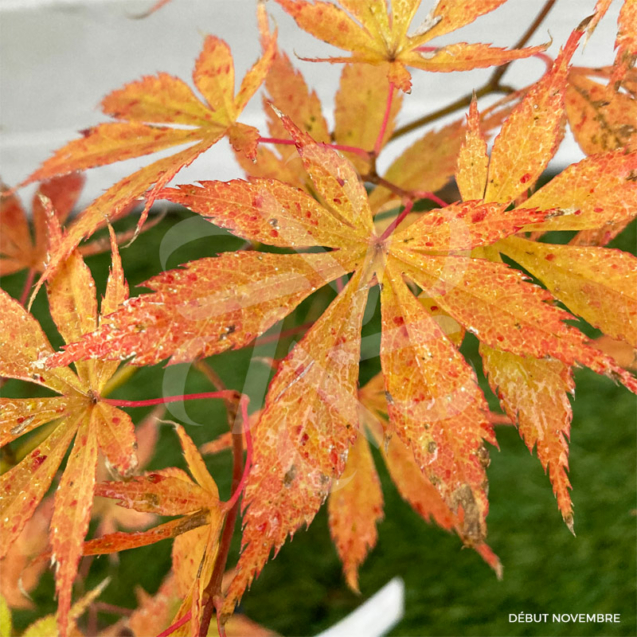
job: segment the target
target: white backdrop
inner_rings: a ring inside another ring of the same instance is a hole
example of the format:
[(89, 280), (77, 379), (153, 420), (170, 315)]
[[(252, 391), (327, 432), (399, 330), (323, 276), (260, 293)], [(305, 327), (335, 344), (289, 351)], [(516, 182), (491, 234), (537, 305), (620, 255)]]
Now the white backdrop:
[[(238, 79), (259, 55), (254, 0), (174, 0), (160, 11), (143, 20), (130, 19), (150, 7), (155, 0), (0, 0), (0, 177), (11, 186), (21, 181), (54, 150), (76, 136), (77, 131), (107, 119), (97, 109), (103, 95), (145, 74), (165, 71), (189, 81), (193, 63), (199, 52), (204, 34), (213, 33), (227, 40), (234, 53)], [(480, 41), (502, 46), (512, 46), (543, 4), (543, 0), (509, 0), (504, 6), (459, 31), (433, 42)], [(406, 123), (424, 113), (451, 102), (472, 87), (478, 87), (490, 72), (435, 74), (414, 70), (414, 87), (403, 108), (400, 123)], [(553, 57), (572, 29), (593, 10), (596, 0), (560, 0), (533, 39), (532, 44), (555, 40), (548, 52)], [(201, 179), (229, 179), (241, 174), (224, 139), (175, 179), (179, 183)], [(327, 56), (337, 51), (302, 31), (273, 1), (267, 4), (279, 27), (280, 46), (291, 54)], [(592, 66), (612, 63), (617, 14), (621, 3), (617, 0), (583, 52), (576, 53), (575, 64)], [(329, 120), (341, 66), (297, 61), (310, 85), (317, 90)], [(86, 204), (113, 183), (147, 161), (147, 157), (89, 171), (88, 184), (81, 203)], [(540, 76), (544, 68), (543, 62), (533, 59), (516, 62), (504, 81), (519, 87)], [(578, 160), (583, 155), (570, 138), (554, 160), (557, 167)], [(252, 99), (240, 121), (263, 127), (260, 99)], [(381, 160), (383, 166), (421, 131), (397, 144)], [(422, 0), (421, 18), (430, 10), (435, 0)]]

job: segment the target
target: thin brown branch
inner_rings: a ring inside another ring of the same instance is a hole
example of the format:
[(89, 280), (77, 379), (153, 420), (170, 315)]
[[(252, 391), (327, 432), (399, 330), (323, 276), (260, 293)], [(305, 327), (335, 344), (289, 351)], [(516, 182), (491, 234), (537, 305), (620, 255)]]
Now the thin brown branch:
[(376, 173), (376, 172), (371, 171), (366, 175), (362, 176), (363, 181), (384, 187), (402, 199), (412, 199), (412, 193), (387, 180)]
[(449, 204), (434, 194), (436, 193), (421, 191), (415, 191), (405, 190), (392, 182), (380, 176), (375, 171), (371, 171), (367, 174), (362, 176), (362, 180), (385, 188), (404, 200), (408, 200), (414, 202), (420, 199), (428, 199), (436, 204), (440, 207), (444, 207)]
[[(519, 49), (525, 46), (541, 25), (555, 4), (557, 0), (547, 0), (533, 22), (529, 26), (525, 32), (512, 48)], [(490, 82), (495, 85), (498, 85), (500, 80), (506, 72), (512, 62), (509, 63), (497, 68), (492, 75)]]
[[(240, 507), (240, 501), (236, 494), (242, 483), (243, 473), (243, 438), (241, 430), (237, 434), (233, 429), (233, 464), (232, 487), (232, 497), (235, 501), (232, 508), (228, 511), (220, 541), (219, 549), (214, 569), (205, 591), (207, 597), (204, 608), (200, 628), (199, 637), (205, 637), (208, 633), (210, 622), (215, 611), (215, 606), (221, 595), (222, 578), (225, 570), (231, 543)], [(246, 431), (249, 425), (247, 415), (247, 399), (242, 396), (241, 406), (243, 425)]]
[[(462, 97), (448, 105), (396, 129), (390, 139), (391, 142), (419, 128), (427, 125), (470, 105), (474, 92), (473, 92)], [(477, 99), (495, 93), (513, 93), (515, 89), (507, 85), (501, 84), (501, 80), (512, 62), (508, 62), (495, 70), (487, 82), (474, 93)], [(557, 0), (547, 0), (533, 22), (514, 46), (514, 49), (522, 48), (530, 39), (537, 30), (555, 4)]]
[[(391, 142), (417, 129), (427, 125), (470, 105), (474, 94), (473, 92), (460, 98), (447, 106), (437, 110), (396, 129), (390, 139)], [(500, 87), (497, 91), (488, 83), (475, 91), (476, 98), (480, 98), (495, 92), (511, 92), (514, 90), (510, 87)]]

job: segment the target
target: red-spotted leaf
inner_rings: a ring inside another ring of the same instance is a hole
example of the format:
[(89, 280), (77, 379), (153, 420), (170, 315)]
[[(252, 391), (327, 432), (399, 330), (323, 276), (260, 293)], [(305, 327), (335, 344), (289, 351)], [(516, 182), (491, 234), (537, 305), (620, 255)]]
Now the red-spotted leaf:
[(328, 501), (328, 510), (330, 531), (340, 557), (348, 586), (353, 590), (358, 592), (358, 568), (364, 561), (368, 552), (375, 546), (377, 539), (376, 525), (383, 518), (383, 498), (379, 479), (375, 469), (368, 441), (361, 432), (350, 450), (345, 470), (340, 479), (334, 483)]
[(343, 473), (350, 445), (356, 439), (358, 424), (357, 380), (360, 351), (360, 331), (367, 298), (370, 268), (357, 271), (344, 290), (280, 366), (269, 388), (265, 407), (255, 433), (253, 466), (246, 486), (244, 505), (243, 551), (225, 605), (229, 612), (269, 558), (272, 550), (278, 552), (289, 534), (294, 534), (301, 525), (310, 522), (328, 494), (331, 482)]
[(614, 338), (625, 341), (637, 348), (637, 258), (629, 253), (597, 247), (566, 246), (545, 244), (512, 237), (503, 244), (502, 251), (542, 281), (552, 293), (572, 311)]
[(485, 520), (488, 510), (485, 465), (489, 458), (483, 440), (496, 444), (493, 433), (486, 419), (488, 408), (473, 372), (434, 321), (412, 295), (402, 278), (400, 262), (391, 261), (385, 273), (382, 294), (383, 335), (381, 345), (381, 360), (388, 396), (387, 400), (391, 426), (406, 446), (412, 449), (419, 466), (437, 488), (452, 511), (462, 509), (463, 533), (468, 542), (481, 543), (486, 535)]
[(193, 72), (193, 79), (205, 103), (182, 81), (166, 74), (146, 78), (130, 84), (106, 97), (102, 104), (103, 111), (121, 121), (99, 125), (85, 132), (84, 136), (59, 150), (21, 185), (74, 171), (104, 165), (190, 143), (190, 147), (171, 156), (154, 162), (114, 185), (87, 209), (51, 256), (44, 278), (48, 279), (84, 238), (89, 236), (107, 220), (115, 220), (133, 202), (146, 194), (146, 204), (138, 225), (141, 229), (157, 193), (184, 167), (228, 133), (233, 143), (252, 157), (256, 156), (257, 133), (235, 122), (246, 103), (264, 80), (275, 53), (276, 42), (273, 37), (263, 56), (247, 73), (236, 96), (234, 92), (234, 63), (227, 44), (215, 36), (207, 36)]
[(573, 531), (573, 513), (570, 492), (571, 485), (566, 474), (568, 467), (568, 443), (572, 411), (568, 396), (575, 389), (571, 369), (559, 361), (543, 360), (528, 357), (524, 358), (482, 345), (480, 351), (489, 382), (511, 420), (517, 423), (521, 435), (530, 451), (536, 448), (537, 455), (544, 469), (548, 470), (560, 512), (569, 528)]
[(419, 5), (420, 1), (394, 2), (389, 10), (389, 3), (380, 2), (362, 3), (345, 0), (339, 2), (356, 20), (334, 4), (317, 0), (310, 2), (303, 0), (276, 0), (303, 30), (326, 42), (351, 53), (350, 57), (332, 57), (322, 61), (364, 63), (384, 67), (388, 80), (405, 93), (411, 90), (411, 77), (407, 66), (433, 71), (458, 71), (504, 64), (512, 60), (530, 56), (547, 48), (542, 46), (518, 50), (497, 49), (486, 45), (453, 44), (436, 49), (432, 52), (429, 47), (420, 48), (436, 36), (453, 31), (499, 6), (505, 0), (492, 0), (482, 3), (473, 2), (468, 6), (457, 3), (441, 3), (411, 37), (408, 32)]
[(489, 166), (488, 178), (485, 195), (485, 200), (507, 203), (513, 200), (535, 183), (546, 167), (556, 151), (561, 140), (560, 133), (564, 115), (564, 97), (568, 75), (568, 65), (584, 32), (578, 29), (573, 32), (548, 73), (529, 91), (504, 124), (494, 143)]

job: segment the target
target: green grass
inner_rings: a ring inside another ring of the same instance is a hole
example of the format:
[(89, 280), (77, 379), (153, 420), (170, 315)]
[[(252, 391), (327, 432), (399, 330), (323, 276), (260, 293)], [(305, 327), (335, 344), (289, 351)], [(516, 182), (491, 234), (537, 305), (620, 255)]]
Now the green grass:
[[(577, 538), (572, 536), (562, 522), (548, 481), (537, 458), (531, 456), (514, 428), (499, 427), (497, 433), (500, 450), (493, 450), (489, 472), (490, 487), (489, 542), (504, 564), (504, 579), (500, 582), (474, 551), (462, 550), (459, 539), (423, 522), (400, 498), (379, 461), (385, 498), (385, 519), (379, 527), (380, 540), (360, 572), (362, 597), (354, 594), (344, 585), (338, 559), (329, 537), (325, 510), (321, 511), (308, 531), (301, 531), (264, 570), (241, 606), (253, 619), (285, 635), (314, 635), (346, 615), (396, 575), (406, 583), (406, 611), (404, 620), (393, 630), (392, 635), (448, 636), (636, 635), (636, 474), (635, 399), (627, 391), (587, 371), (578, 371), (570, 459)], [(205, 236), (210, 226), (200, 219), (182, 226), (182, 234), (165, 234), (185, 214), (172, 214), (122, 253), (127, 278), (133, 286), (161, 270), (160, 247), (168, 257), (167, 266), (238, 247), (239, 241), (227, 236)], [(170, 542), (121, 554), (117, 567), (105, 557), (94, 561), (86, 586), (91, 587), (108, 574), (114, 580), (101, 598), (107, 602), (132, 608), (136, 585), (154, 593), (170, 565)], [(114, 396), (135, 399), (210, 390), (208, 383), (187, 366), (168, 367), (143, 368)], [(229, 387), (247, 391), (257, 405), (270, 375), (268, 368), (252, 362), (252, 348), (215, 357), (210, 361)], [(225, 416), (220, 400), (187, 404), (188, 432), (199, 445), (225, 431)], [(509, 613), (621, 613), (621, 624), (510, 624)], [(40, 612), (15, 612), (15, 624), (20, 631), (39, 614), (54, 611), (52, 574), (47, 573), (33, 596)], [(151, 467), (184, 466), (174, 431), (164, 426)], [(223, 498), (229, 494), (230, 459), (227, 453), (207, 459)], [(305, 303), (285, 327), (301, 323), (334, 295), (328, 289)], [(88, 259), (101, 293), (107, 276), (108, 254)], [(55, 345), (59, 345), (41, 293), (33, 308)], [(624, 250), (635, 251), (635, 224), (615, 243)], [(19, 296), (24, 274), (8, 277), (2, 284), (13, 296)], [(3, 389), (3, 395), (29, 395), (31, 387), (11, 381)], [(362, 363), (361, 381), (369, 379), (379, 368), (378, 357)], [(377, 307), (364, 328), (367, 335), (378, 331)], [(180, 240), (191, 235), (202, 237), (172, 250), (170, 235)], [(467, 354), (479, 368), (474, 342), (468, 342)], [(237, 532), (229, 564), (238, 556), (239, 536)], [(135, 409), (130, 411), (137, 421), (149, 410)], [(277, 356), (285, 354), (290, 340), (279, 345)], [(249, 369), (252, 376), (244, 389), (244, 378)], [(168, 418), (181, 417), (175, 410)]]

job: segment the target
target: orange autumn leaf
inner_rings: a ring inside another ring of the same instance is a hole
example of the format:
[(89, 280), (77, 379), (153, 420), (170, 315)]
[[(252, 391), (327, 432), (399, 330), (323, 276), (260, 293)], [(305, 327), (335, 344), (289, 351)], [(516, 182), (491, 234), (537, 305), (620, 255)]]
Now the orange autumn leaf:
[[(457, 120), (438, 129), (429, 131), (403, 151), (390, 165), (383, 175), (385, 179), (404, 190), (415, 193), (436, 192), (445, 186), (453, 178), (459, 158), (459, 153), (466, 134), (466, 126), (462, 120)], [(481, 115), (475, 115), (480, 119), (482, 128), (487, 133), (500, 126), (505, 118), (510, 112), (516, 95), (513, 99), (508, 97), (485, 110)], [(375, 213), (400, 200), (397, 194), (379, 184), (370, 194), (370, 205)], [(481, 198), (482, 194), (470, 198)]]
[[(411, 450), (396, 436), (392, 436), (387, 426), (388, 414), (388, 406), (383, 373), (372, 378), (359, 392), (361, 404), (365, 411), (364, 420), (368, 432), (379, 448), (381, 452), (390, 476), (402, 498), (428, 523), (434, 522), (443, 529), (447, 531), (455, 530), (465, 542), (462, 534), (463, 522), (447, 505), (438, 491), (420, 469)], [(496, 573), (499, 579), (502, 574), (502, 567), (499, 560), (485, 542), (472, 547)], [(455, 332), (455, 327), (446, 322), (441, 325), (445, 334), (452, 339)], [(431, 314), (435, 317), (442, 314)], [(447, 326), (452, 328), (449, 333)]]
[(508, 239), (502, 247), (502, 251), (540, 279), (553, 294), (575, 313), (610, 336), (637, 347), (637, 258), (629, 253), (597, 247), (561, 246), (528, 241), (518, 237)]
[(637, 119), (637, 97), (628, 92), (621, 91), (609, 93), (608, 87), (588, 77), (585, 73), (586, 69), (579, 69), (569, 74), (569, 80), (565, 98), (568, 121), (576, 140), (584, 152), (589, 155), (622, 148), (630, 152), (637, 150), (637, 131), (634, 124)]
[[(531, 450), (537, 442), (538, 455), (544, 467), (548, 469), (563, 517), (572, 530), (573, 520), (567, 475), (567, 439), (571, 416), (567, 393), (571, 389), (570, 366), (583, 364), (619, 379), (634, 391), (636, 381), (607, 356), (602, 361), (584, 337), (554, 323), (551, 331), (557, 339), (551, 361), (547, 361), (542, 349), (529, 348), (532, 338), (524, 337), (525, 347), (519, 351), (505, 333), (507, 302), (503, 299), (493, 311), (501, 334), (489, 343), (488, 330), (476, 330), (490, 380), (510, 418), (518, 421), (520, 431)], [(472, 105), (469, 116), (469, 130), (459, 158), (457, 178), (464, 195), (474, 197), (484, 189), (486, 202), (509, 204), (537, 179), (554, 153), (564, 114), (562, 91), (566, 86), (569, 59), (581, 35), (579, 29), (573, 35), (547, 75), (522, 99), (496, 139), (490, 158), (486, 158), (486, 146), (478, 123), (476, 105)], [(540, 244), (511, 236), (475, 253), (501, 267), (499, 252), (504, 253), (540, 279), (569, 309), (613, 335), (629, 339), (634, 338), (634, 257), (617, 251)], [(626, 202), (634, 198), (635, 153), (613, 152), (590, 157), (573, 165), (506, 214), (513, 220), (520, 210), (563, 211), (522, 229), (539, 231), (595, 229), (624, 219), (631, 214)], [(456, 319), (456, 288), (445, 291), (443, 298), (427, 292)], [(518, 338), (526, 329), (532, 299), (528, 294), (526, 315), (514, 323)], [(520, 134), (530, 120), (539, 134), (520, 144)], [(454, 268), (461, 268), (461, 277), (469, 281), (468, 268), (448, 262), (444, 271), (448, 277)], [(560, 311), (553, 307), (545, 313), (544, 327), (549, 327), (551, 313), (556, 320)], [(419, 275), (412, 275), (426, 290), (435, 283)], [(476, 297), (473, 310), (478, 314), (480, 302)], [(546, 342), (537, 332), (537, 344)], [(522, 388), (520, 383), (524, 377), (530, 381)], [(550, 386), (552, 391), (544, 393), (544, 386)], [(536, 290), (538, 301), (544, 295)], [(471, 292), (477, 294), (478, 284)], [(501, 281), (500, 290), (507, 286)]]
[[(385, 74), (382, 68), (368, 65), (345, 65), (336, 97), (333, 139), (340, 145), (373, 151), (384, 117), (389, 94), (389, 86), (384, 80)], [(264, 110), (267, 117), (268, 130), (273, 139), (288, 139), (289, 135), (270, 105), (287, 115), (300, 129), (308, 133), (318, 142), (330, 143), (330, 135), (327, 123), (322, 113), (321, 104), (315, 92), (309, 89), (300, 71), (294, 68), (286, 53), (278, 51), (266, 78), (265, 85), (268, 91), (268, 99), (264, 99)], [(249, 176), (273, 178), (304, 188), (308, 186), (306, 174), (293, 146), (275, 144), (278, 155), (260, 145), (255, 163), (236, 153), (237, 160)], [(381, 146), (385, 144), (391, 136), (402, 101), (401, 95), (394, 95)], [(361, 154), (349, 153), (347, 155), (359, 171), (368, 171), (370, 164)]]
[(358, 584), (358, 568), (364, 561), (369, 550), (375, 546), (378, 537), (376, 526), (383, 517), (383, 499), (380, 482), (375, 469), (370, 447), (365, 435), (360, 434), (350, 449), (345, 469), (339, 480), (334, 483), (328, 499), (328, 511), (330, 531), (340, 557), (348, 586), (356, 592), (360, 592)]
[[(10, 275), (26, 269), (33, 273), (42, 273), (46, 267), (50, 245), (49, 228), (46, 209), (49, 203), (61, 226), (65, 224), (78, 201), (86, 178), (80, 173), (71, 173), (60, 177), (54, 177), (41, 183), (32, 200), (31, 214), (32, 222), (17, 195), (6, 191), (0, 192), (0, 223), (2, 227), (0, 234), (0, 276)], [(95, 255), (110, 250), (110, 238), (106, 236), (82, 245), (78, 249), (83, 256)], [(127, 231), (116, 234), (118, 246), (134, 237), (134, 231)], [(67, 223), (67, 231), (73, 234), (74, 219)], [(147, 230), (158, 223), (158, 219), (146, 224), (143, 230)], [(106, 218), (96, 229), (107, 224)]]
[[(3, 376), (37, 383), (60, 394), (51, 398), (21, 399), (2, 398), (1, 433), (2, 446), (49, 422), (52, 429), (47, 437), (18, 464), (0, 477), (1, 548), (0, 555), (4, 556), (17, 538), (49, 487), (71, 443), (76, 438), (56, 494), (50, 533), (53, 561), (56, 566), (56, 589), (59, 601), (58, 624), (61, 635), (67, 634), (73, 581), (82, 552), (82, 542), (89, 525), (98, 452), (100, 448), (116, 470), (125, 475), (136, 467), (135, 440), (132, 421), (126, 413), (99, 401), (100, 394), (118, 367), (115, 363), (92, 361), (77, 363), (77, 374), (67, 367), (51, 371), (43, 370), (43, 358), (54, 353), (38, 323), (24, 308), (5, 293), (0, 292), (0, 340), (2, 344), (0, 372)], [(80, 254), (75, 251), (50, 282), (48, 292), (52, 317), (62, 336), (71, 341), (98, 327), (101, 316), (98, 312), (93, 279)], [(111, 230), (113, 264), (101, 310), (116, 308), (128, 295), (114, 234)], [(54, 238), (60, 233), (55, 230), (57, 218), (49, 206), (47, 214)], [(107, 431), (123, 442), (115, 448), (105, 443)]]
[[(545, 209), (552, 207), (561, 209), (569, 214), (548, 219), (541, 223), (532, 225), (529, 229), (542, 232), (554, 230), (602, 231), (630, 221), (635, 215), (634, 208), (637, 203), (637, 183), (633, 177), (637, 168), (637, 151), (629, 153), (619, 150), (591, 156), (569, 166), (545, 185), (530, 196), (520, 207)], [(599, 179), (600, 174), (604, 176), (603, 180)]]
[(402, 91), (409, 92), (411, 88), (411, 76), (406, 66), (436, 72), (460, 71), (505, 64), (512, 60), (528, 57), (544, 50), (545, 46), (516, 50), (507, 50), (483, 44), (454, 44), (433, 48), (423, 46), (437, 36), (448, 33), (474, 21), (478, 17), (497, 8), (506, 0), (492, 0), (485, 2), (460, 3), (456, 1), (439, 2), (421, 26), (408, 35), (411, 23), (420, 4), (420, 0), (393, 3), (390, 12), (389, 3), (379, 0), (372, 3), (363, 3), (344, 0), (340, 2), (344, 10), (333, 4), (317, 0), (311, 2), (304, 0), (276, 0), (303, 30), (326, 42), (351, 53), (350, 57), (331, 57), (321, 61), (382, 65), (389, 81)]
[[(220, 502), (216, 484), (208, 472), (202, 457), (183, 427), (176, 425), (176, 429), (188, 468), (192, 478), (179, 469), (162, 470), (137, 477), (125, 482), (107, 482), (96, 485), (95, 495), (118, 500), (120, 506), (140, 512), (182, 517), (174, 521), (182, 526), (173, 525), (176, 537), (173, 549), (173, 564), (178, 592), (183, 601), (174, 618), (179, 619), (190, 610), (191, 614), (188, 624), (193, 637), (199, 634), (200, 613), (203, 607), (204, 592), (214, 568), (220, 533), (226, 510)], [(85, 545), (85, 554), (107, 553), (152, 543), (153, 533), (153, 529), (135, 534), (117, 533), (90, 542)], [(151, 541), (138, 544), (134, 543), (135, 538), (144, 538)], [(190, 520), (194, 522), (195, 515), (198, 523), (190, 528), (185, 524)], [(155, 542), (171, 535), (158, 534)]]
[(0, 277), (27, 269), (43, 272), (49, 247), (48, 234), (48, 227), (45, 208), (39, 196), (43, 196), (49, 199), (60, 224), (62, 226), (76, 205), (84, 183), (84, 177), (78, 173), (72, 173), (63, 177), (55, 178), (40, 184), (39, 188), (33, 199), (32, 209), (33, 223), (33, 236), (31, 230), (27, 214), (19, 200), (15, 194), (0, 194), (0, 221), (2, 228), (0, 235)]
[(153, 153), (169, 148), (190, 144), (188, 148), (148, 165), (114, 185), (90, 205), (77, 220), (52, 255), (42, 280), (48, 279), (79, 244), (107, 220), (114, 220), (123, 214), (131, 203), (145, 195), (146, 203), (138, 225), (140, 229), (157, 194), (175, 175), (227, 134), (232, 144), (240, 148), (251, 157), (255, 157), (258, 132), (253, 128), (237, 122), (238, 117), (265, 77), (274, 55), (276, 42), (274, 38), (262, 57), (245, 76), (235, 96), (234, 62), (228, 45), (217, 37), (207, 36), (193, 72), (193, 80), (203, 99), (197, 96), (184, 81), (164, 73), (145, 77), (109, 94), (102, 102), (102, 111), (119, 121), (99, 125), (84, 132), (83, 136), (60, 149), (25, 181), (22, 185), (79, 170), (83, 170)]
[[(339, 144), (361, 148), (368, 151), (373, 151), (386, 114), (386, 107), (391, 89), (384, 79), (385, 73), (382, 67), (368, 65), (348, 64), (343, 68), (337, 93), (335, 99), (335, 112), (334, 141)], [(402, 106), (402, 94), (394, 94), (392, 100), (383, 135), (378, 151), (388, 142), (394, 130), (397, 116)], [(369, 172), (370, 162), (353, 153), (349, 158), (361, 174)]]
[(489, 158), (487, 151), (487, 139), (481, 124), (477, 106), (477, 101), (474, 97), (471, 103), (467, 119), (467, 130), (457, 156), (456, 182), (463, 201), (483, 199), (488, 176)]
[[(579, 145), (587, 155), (609, 153), (615, 149), (624, 153), (637, 153), (637, 142), (635, 122), (637, 118), (637, 94), (634, 89), (630, 90), (629, 81), (635, 77), (634, 71), (624, 77), (625, 89), (614, 91), (609, 87), (599, 83), (594, 79), (609, 80), (613, 70), (609, 68), (595, 69), (573, 69), (570, 74), (566, 97), (566, 111), (570, 127)], [(582, 229), (570, 242), (576, 245), (605, 245), (623, 230), (635, 215), (623, 215), (617, 221), (610, 219), (604, 227)]]
[(587, 39), (593, 33), (599, 23), (607, 12), (613, 0), (597, 0), (592, 17), (587, 27)]
[(524, 358), (482, 345), (480, 350), (485, 371), (492, 389), (498, 396), (506, 412), (513, 422), (517, 422), (520, 433), (530, 451), (535, 447), (538, 457), (544, 469), (548, 470), (559, 509), (569, 529), (573, 532), (573, 514), (570, 493), (571, 485), (566, 474), (568, 467), (568, 443), (572, 411), (568, 396), (575, 388), (571, 369), (559, 361)]
[[(101, 536), (116, 532), (120, 527), (127, 529), (141, 529), (149, 526), (157, 519), (152, 512), (139, 512), (118, 507), (112, 500), (99, 498), (94, 502), (92, 510), (92, 518), (100, 520), (94, 535)], [(137, 454), (138, 461), (137, 470), (142, 470), (148, 462), (154, 453), (158, 435), (158, 420), (166, 410), (163, 405), (159, 405), (142, 421), (136, 426)], [(107, 479), (109, 473), (117, 473), (110, 465), (107, 457), (98, 463), (96, 481), (101, 482)]]
[[(162, 273), (145, 284), (156, 292), (131, 299), (124, 307), (132, 309), (116, 313), (104, 322), (99, 336), (70, 347), (49, 359), (51, 365), (86, 355), (98, 357), (131, 358), (131, 363), (138, 365), (153, 364), (169, 356), (171, 363), (177, 363), (247, 345), (294, 309), (305, 298), (324, 285), (346, 274), (349, 267), (356, 262), (355, 258), (338, 253), (285, 255), (250, 252), (241, 252), (193, 262), (184, 268)], [(113, 337), (105, 338), (106, 333), (112, 333)], [(127, 333), (134, 338), (125, 338)]]
[[(488, 407), (471, 368), (434, 317), (443, 312), (486, 345), (523, 357), (553, 358), (568, 366), (581, 364), (614, 377), (635, 391), (637, 381), (605, 355), (589, 346), (583, 334), (564, 322), (572, 316), (552, 304), (554, 297), (505, 264), (485, 259), (484, 253), (527, 227), (564, 212), (553, 207), (541, 210), (526, 208), (507, 214), (508, 201), (470, 201), (438, 210), (407, 227), (376, 229), (367, 194), (352, 164), (331, 147), (318, 143), (282, 115), (282, 122), (293, 139), (317, 200), (290, 186), (267, 178), (167, 189), (163, 194), (242, 237), (297, 251), (296, 255), (240, 251), (194, 262), (185, 269), (164, 273), (149, 282), (155, 292), (138, 297), (110, 316), (99, 329), (48, 360), (50, 366), (88, 358), (132, 358), (136, 364), (150, 364), (169, 357), (173, 363), (246, 345), (319, 287), (345, 273), (353, 273), (342, 292), (278, 367), (254, 436), (254, 464), (247, 480), (244, 503), (243, 552), (223, 610), (228, 614), (267, 561), (302, 525), (310, 523), (336, 479), (341, 476), (360, 427), (357, 392), (360, 329), (369, 287), (381, 282), (383, 329), (381, 357), (386, 388), (391, 398), (389, 431), (395, 434), (414, 457), (417, 468), (429, 478), (451, 515), (459, 535), (494, 565), (493, 555), (485, 546), (487, 442), (494, 442)], [(564, 73), (578, 34), (556, 66)], [(522, 153), (519, 162), (541, 164), (548, 159)], [(524, 99), (511, 116), (519, 122), (529, 105)], [(497, 146), (520, 133), (511, 125)], [(467, 226), (461, 242), (455, 244), (456, 225)], [(542, 85), (545, 92), (554, 90), (554, 73)], [(432, 301), (419, 303), (414, 283)], [(540, 114), (553, 119), (552, 105)], [(544, 100), (536, 91), (525, 100)], [(301, 272), (300, 263), (312, 267)]]
[[(464, 534), (469, 543), (480, 544), (486, 534), (484, 523), (488, 509), (485, 485), (484, 457), (488, 455), (482, 440), (495, 444), (495, 438), (486, 417), (488, 408), (471, 369), (422, 305), (418, 303), (402, 279), (400, 262), (392, 260), (387, 263), (382, 292), (382, 311), (383, 331), (381, 343), (381, 363), (384, 375), (391, 427), (405, 444), (413, 449), (417, 464), (439, 490), (445, 501), (456, 511), (461, 506), (464, 517)], [(436, 366), (422, 365), (431, 360), (438, 361)], [(458, 436), (458, 430), (463, 430), (464, 436)]]
[(571, 35), (550, 69), (527, 93), (524, 98), (507, 119), (495, 140), (490, 160), (485, 195), (487, 201), (509, 202), (516, 198), (537, 181), (559, 146), (564, 115), (564, 97), (568, 75), (569, 63), (583, 34), (581, 25)]
[[(327, 123), (322, 113), (321, 103), (315, 92), (309, 88), (301, 72), (294, 67), (286, 53), (277, 49), (274, 58), (266, 76), (264, 84), (268, 94), (263, 100), (269, 135), (274, 139), (287, 138), (285, 129), (269, 104), (287, 114), (299, 128), (309, 133), (319, 142), (330, 142), (330, 136)], [(252, 160), (235, 150), (235, 157), (248, 176), (274, 178), (299, 187), (305, 187), (306, 176), (293, 147), (282, 144), (276, 144), (276, 153), (261, 144), (257, 150), (256, 159)], [(271, 46), (272, 37), (264, 4), (258, 3), (258, 19), (262, 46), (264, 50)]]
[(38, 508), (33, 516), (26, 524), (17, 540), (11, 546), (6, 555), (0, 562), (0, 596), (4, 597), (9, 607), (17, 609), (30, 609), (34, 607), (32, 600), (28, 596), (30, 591), (36, 587), (47, 564), (43, 561), (30, 561), (46, 548), (48, 541), (48, 532), (54, 500), (47, 498)]
[(610, 82), (616, 90), (625, 78), (627, 73), (634, 67), (637, 60), (637, 37), (634, 26), (637, 22), (637, 0), (624, 0), (618, 19), (618, 30), (615, 43), (616, 55), (613, 71)]
[(259, 422), (254, 439), (254, 465), (249, 475), (243, 502), (244, 512), (243, 552), (224, 607), (230, 612), (237, 600), (268, 559), (272, 548), (277, 553), (289, 534), (293, 534), (301, 525), (309, 523), (327, 496), (333, 479), (342, 475), (349, 448), (357, 434), (357, 395), (358, 361), (360, 357), (360, 332), (371, 273), (367, 266), (353, 275), (345, 289), (279, 367), (269, 389), (265, 407)]

